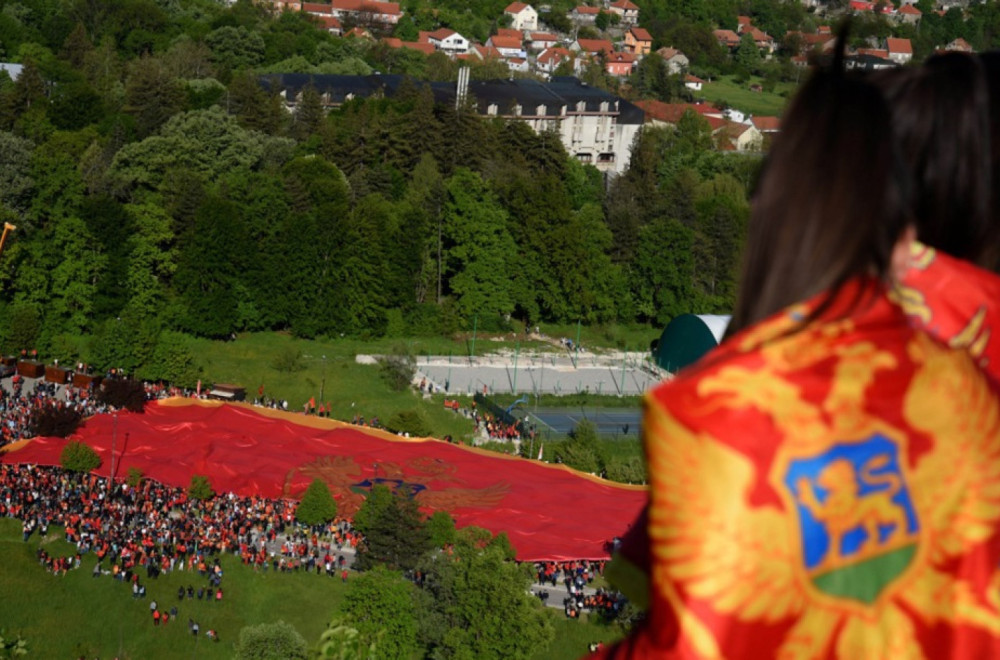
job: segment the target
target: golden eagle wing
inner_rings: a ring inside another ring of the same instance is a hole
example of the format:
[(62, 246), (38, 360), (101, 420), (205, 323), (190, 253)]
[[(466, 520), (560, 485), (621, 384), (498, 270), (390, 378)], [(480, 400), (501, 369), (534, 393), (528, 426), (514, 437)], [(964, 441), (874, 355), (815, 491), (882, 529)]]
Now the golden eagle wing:
[(652, 545), (654, 589), (672, 591), (675, 584), (692, 596), (711, 603), (715, 609), (745, 620), (777, 621), (802, 611), (806, 596), (792, 569), (801, 562), (785, 514), (773, 507), (751, 508), (746, 499), (754, 478), (754, 467), (748, 458), (706, 436), (692, 433), (669, 414), (651, 403), (647, 409), (645, 429), (651, 479), (651, 503), (648, 528)]
[(991, 536), (1000, 522), (1000, 411), (996, 397), (980, 371), (964, 352), (945, 349), (919, 336), (909, 348), (922, 362), (908, 389), (904, 402), (904, 416), (911, 426), (934, 437), (933, 449), (921, 457), (913, 472), (914, 487), (911, 491), (922, 527), (929, 527), (932, 559), (938, 561), (960, 554)]
[(481, 489), (467, 488), (449, 488), (441, 490), (423, 490), (415, 497), (420, 505), (436, 510), (450, 510), (460, 507), (494, 508), (500, 504), (510, 489), (510, 484), (501, 482)]

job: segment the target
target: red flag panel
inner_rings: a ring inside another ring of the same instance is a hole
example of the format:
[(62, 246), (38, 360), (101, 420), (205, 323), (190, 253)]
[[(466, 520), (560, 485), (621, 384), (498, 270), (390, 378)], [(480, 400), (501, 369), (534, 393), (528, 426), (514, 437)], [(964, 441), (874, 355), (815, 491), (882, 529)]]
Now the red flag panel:
[[(459, 527), (478, 525), (494, 533), (507, 532), (520, 560), (606, 559), (608, 542), (626, 531), (646, 501), (646, 488), (616, 484), (560, 466), (544, 464), (431, 439), (406, 439), (381, 431), (325, 419), (236, 404), (173, 399), (149, 404), (144, 414), (125, 413), (97, 415), (87, 420), (73, 436), (93, 447), (103, 459), (97, 473), (107, 477), (111, 468), (111, 447), (115, 443), (115, 477), (122, 480), (131, 466), (140, 469), (145, 476), (172, 486), (187, 487), (193, 474), (207, 475), (217, 492), (297, 499), (315, 477), (327, 482), (342, 514), (352, 516), (373, 484), (381, 483), (415, 498), (425, 511), (448, 510)], [(40, 437), (2, 456), (2, 462), (58, 465), (60, 453), (68, 440)]]

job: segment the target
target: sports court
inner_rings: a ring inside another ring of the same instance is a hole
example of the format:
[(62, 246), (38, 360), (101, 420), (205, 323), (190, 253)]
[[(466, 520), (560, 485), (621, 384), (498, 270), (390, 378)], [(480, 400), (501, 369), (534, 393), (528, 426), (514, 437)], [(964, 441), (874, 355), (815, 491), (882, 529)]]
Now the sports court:
[(566, 435), (582, 420), (588, 420), (596, 426), (599, 435), (607, 438), (612, 437), (627, 439), (638, 439), (641, 416), (641, 410), (637, 408), (591, 408), (581, 409), (551, 408), (525, 409), (515, 408), (511, 413), (522, 418), (527, 417), (529, 423), (533, 423), (540, 434)]

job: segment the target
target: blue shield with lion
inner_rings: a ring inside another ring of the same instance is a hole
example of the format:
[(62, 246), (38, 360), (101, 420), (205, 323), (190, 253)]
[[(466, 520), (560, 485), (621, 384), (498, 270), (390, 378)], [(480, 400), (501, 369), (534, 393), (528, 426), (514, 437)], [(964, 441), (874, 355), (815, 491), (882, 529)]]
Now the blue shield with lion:
[(834, 596), (870, 604), (907, 568), (916, 553), (919, 525), (900, 462), (898, 445), (880, 433), (859, 442), (837, 444), (822, 454), (791, 461), (783, 481), (796, 502), (804, 566), (814, 586), (821, 591)]

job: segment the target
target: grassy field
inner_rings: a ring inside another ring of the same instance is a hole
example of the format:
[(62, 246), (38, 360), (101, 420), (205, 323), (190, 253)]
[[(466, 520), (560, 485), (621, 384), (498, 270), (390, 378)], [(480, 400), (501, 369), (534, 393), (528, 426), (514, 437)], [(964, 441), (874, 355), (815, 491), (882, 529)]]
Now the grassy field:
[(731, 107), (756, 116), (773, 116), (780, 115), (796, 86), (794, 83), (778, 83), (773, 93), (759, 92), (754, 92), (749, 89), (750, 85), (755, 83), (759, 84), (763, 81), (758, 78), (753, 78), (748, 82), (740, 84), (735, 81), (733, 76), (723, 76), (703, 85), (702, 91), (695, 96), (715, 103), (724, 102)]
[[(368, 420), (376, 416), (384, 422), (397, 412), (417, 408), (423, 410), (437, 438), (449, 434), (456, 438), (469, 438), (472, 432), (472, 423), (442, 406), (442, 401), (425, 400), (414, 391), (395, 392), (380, 376), (377, 367), (356, 363), (356, 354), (374, 354), (393, 351), (393, 344), (361, 343), (350, 340), (326, 341), (299, 340), (279, 333), (244, 334), (231, 342), (195, 341), (193, 345), (196, 363), (201, 366), (204, 381), (233, 383), (246, 387), (249, 399), (256, 397), (258, 388), (263, 385), (266, 396), (288, 400), (290, 409), (301, 410), (304, 403), (311, 397), (331, 403), (333, 417), (350, 421), (356, 413)], [(289, 361), (286, 356), (298, 356), (296, 369), (279, 368), (279, 363)], [(430, 347), (431, 343), (414, 341), (413, 351), (420, 347)]]
[[(84, 556), (82, 568), (62, 577), (53, 576), (37, 563), (36, 553), (41, 544), (52, 555), (70, 554), (71, 547), (60, 539), (61, 530), (53, 526), (43, 543), (36, 534), (25, 544), (21, 539), (19, 522), (0, 518), (0, 594), (0, 626), (9, 634), (20, 634), (28, 643), (29, 657), (50, 659), (109, 658), (153, 660), (183, 658), (231, 658), (240, 629), (246, 625), (283, 620), (293, 625), (311, 645), (317, 641), (347, 589), (339, 580), (302, 573), (255, 573), (231, 557), (224, 558), (223, 601), (219, 603), (176, 598), (178, 586), (206, 584), (193, 572), (176, 572), (143, 582), (148, 587), (146, 600), (133, 600), (129, 586), (108, 577), (92, 578), (91, 573), (96, 557)], [(551, 613), (557, 639), (546, 649), (540, 649), (534, 658), (558, 660), (576, 658), (585, 652), (588, 643), (599, 640), (611, 641), (619, 636), (618, 629), (598, 622), (568, 621), (554, 608)], [(179, 617), (166, 626), (154, 627), (148, 606), (154, 598), (163, 611), (177, 605)], [(198, 621), (202, 634), (196, 639), (188, 632), (188, 618)], [(221, 641), (210, 643), (203, 634), (210, 628), (217, 630)]]
[[(381, 378), (376, 367), (357, 363), (356, 355), (390, 354), (403, 351), (416, 355), (468, 355), (472, 339), (416, 338), (405, 340), (297, 339), (283, 333), (245, 333), (230, 341), (192, 340), (192, 349), (204, 383), (232, 383), (246, 387), (248, 397), (253, 399), (262, 384), (266, 396), (288, 400), (290, 409), (299, 410), (311, 397), (332, 404), (332, 417), (350, 421), (356, 413), (370, 420), (374, 415), (384, 422), (397, 412), (417, 408), (423, 411), (435, 435), (469, 439), (473, 429), (468, 420), (443, 407), (443, 397), (423, 398), (414, 391), (396, 392)], [(599, 350), (627, 347), (640, 351), (655, 333), (648, 327), (580, 328), (582, 345)], [(542, 397), (541, 403), (548, 405), (589, 406), (637, 404), (638, 398), (628, 400), (592, 395), (580, 395), (572, 397)], [(477, 355), (516, 347), (518, 339), (493, 333), (477, 335), (475, 350)], [(569, 337), (576, 341), (576, 326), (550, 326), (541, 331), (551, 337)], [(529, 341), (520, 343), (521, 350), (556, 348), (546, 343)]]

